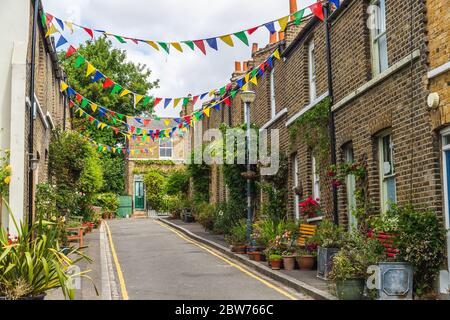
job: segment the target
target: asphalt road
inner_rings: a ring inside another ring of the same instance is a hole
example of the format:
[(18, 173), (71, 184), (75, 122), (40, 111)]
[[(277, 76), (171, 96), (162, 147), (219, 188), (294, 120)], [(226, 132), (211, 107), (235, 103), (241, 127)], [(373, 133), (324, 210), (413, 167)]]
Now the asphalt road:
[(123, 273), (125, 286), (130, 300), (265, 300), (286, 300), (293, 297), (300, 299), (306, 298), (271, 281), (269, 285), (263, 282), (269, 280), (256, 274), (256, 279), (238, 268), (190, 242), (153, 220), (118, 220), (109, 222), (109, 224), (119, 263)]

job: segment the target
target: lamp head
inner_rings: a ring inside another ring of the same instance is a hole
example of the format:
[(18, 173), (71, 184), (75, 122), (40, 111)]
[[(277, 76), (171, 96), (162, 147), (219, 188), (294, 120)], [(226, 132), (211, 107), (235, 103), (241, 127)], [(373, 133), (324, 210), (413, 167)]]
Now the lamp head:
[(255, 101), (256, 97), (256, 95), (254, 91), (243, 91), (241, 94), (241, 100), (245, 103), (253, 103)]

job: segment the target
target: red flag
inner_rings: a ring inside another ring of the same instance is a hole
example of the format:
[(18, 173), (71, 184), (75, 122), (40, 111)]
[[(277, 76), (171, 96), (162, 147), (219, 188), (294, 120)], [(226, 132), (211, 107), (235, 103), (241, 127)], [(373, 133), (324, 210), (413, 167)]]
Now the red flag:
[(45, 14), (46, 18), (46, 25), (48, 26), (53, 19), (53, 16), (50, 14), (47, 13)]
[(198, 94), (197, 96), (193, 97), (193, 105), (195, 105), (199, 98)]
[(181, 129), (183, 128), (183, 124), (179, 124), (178, 128)]
[(130, 126), (130, 131), (133, 135), (134, 133), (136, 128), (134, 126)]
[(83, 98), (79, 93), (76, 93), (76, 98), (79, 103), (81, 103), (81, 102)]
[(67, 53), (66, 54), (66, 58), (68, 58), (74, 54), (77, 50), (72, 46), (71, 45), (68, 49)]
[(69, 103), (69, 108), (73, 108), (74, 106), (74, 104), (72, 100), (70, 100)]
[(90, 114), (88, 118), (91, 123), (95, 120), (92, 116), (91, 117)]
[(155, 108), (162, 100), (162, 98), (155, 98), (154, 103)]
[(321, 2), (317, 2), (309, 7), (314, 15), (320, 19), (320, 20), (324, 21), (324, 19), (323, 6)]
[(257, 30), (258, 30), (259, 27), (255, 27), (253, 28), (252, 28), (248, 30), (247, 31), (249, 35), (251, 35)]
[(230, 97), (227, 97), (224, 101), (224, 102), (227, 106), (231, 106), (231, 102)]
[(112, 115), (110, 116), (116, 117), (116, 113), (117, 112), (111, 111), (108, 112)]
[(93, 38), (93, 33), (92, 29), (86, 28), (82, 28), (91, 36), (89, 37)]
[(265, 70), (265, 63), (262, 63), (259, 68), (260, 68), (260, 69), (263, 73)]
[(144, 126), (146, 126), (146, 127), (150, 124), (151, 120), (147, 119), (143, 119), (145, 120), (142, 122), (144, 122)]
[(194, 41), (194, 44), (201, 50), (204, 55), (206, 55), (206, 50), (205, 45), (203, 41), (204, 40), (198, 40)]
[(185, 116), (184, 118), (187, 123), (190, 123), (191, 117), (189, 116)]
[(106, 78), (105, 83), (104, 81), (103, 88), (105, 89), (110, 87), (114, 85), (114, 83), (110, 78)]

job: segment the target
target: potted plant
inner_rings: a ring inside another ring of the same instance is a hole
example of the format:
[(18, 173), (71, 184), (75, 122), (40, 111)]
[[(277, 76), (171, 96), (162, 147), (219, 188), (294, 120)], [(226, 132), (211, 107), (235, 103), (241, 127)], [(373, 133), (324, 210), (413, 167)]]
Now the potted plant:
[(309, 240), (312, 242), (317, 244), (317, 277), (326, 280), (328, 279), (328, 275), (331, 270), (334, 256), (339, 250), (343, 242), (344, 234), (342, 227), (336, 225), (332, 222), (327, 219), (321, 222), (317, 229), (316, 234)]
[(283, 261), (283, 257), (281, 255), (277, 254), (271, 254), (269, 257), (269, 261), (270, 265), (273, 270), (281, 270)]
[(313, 199), (313, 197), (309, 197), (309, 198), (299, 204), (300, 208), (301, 214), (307, 221), (309, 219), (313, 219), (324, 216), (323, 215), (319, 202), (319, 199)]
[(297, 239), (293, 236), (293, 232), (289, 230), (285, 230), (283, 234), (280, 239), (280, 245), (283, 249), (282, 258), (283, 256), (283, 264), (285, 269), (289, 271), (294, 270), (295, 268), (295, 264), (296, 260), (294, 244), (296, 240)]
[(367, 275), (367, 271), (369, 267), (379, 262), (383, 252), (383, 246), (377, 241), (355, 232), (348, 235), (347, 239), (339, 252), (334, 256), (332, 269), (329, 275), (329, 279), (336, 283), (336, 292), (339, 299), (344, 300), (361, 300), (363, 297)]
[(246, 225), (241, 222), (235, 226), (231, 229), (230, 234), (225, 237), (226, 241), (231, 244), (231, 251), (236, 253), (239, 254), (246, 254), (246, 241), (247, 243), (246, 232), (247, 232)]
[(313, 270), (316, 264), (317, 256), (317, 244), (315, 243), (308, 243), (308, 241), (305, 247), (306, 248), (299, 248), (297, 251), (297, 263), (299, 267), (300, 270), (305, 271), (309, 271)]

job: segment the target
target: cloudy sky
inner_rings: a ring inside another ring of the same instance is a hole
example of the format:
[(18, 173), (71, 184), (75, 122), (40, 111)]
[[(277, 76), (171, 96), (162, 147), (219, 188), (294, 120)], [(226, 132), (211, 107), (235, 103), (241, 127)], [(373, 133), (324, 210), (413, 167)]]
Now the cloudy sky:
[[(64, 20), (72, 21), (88, 27), (107, 31), (112, 33), (141, 39), (158, 40), (168, 42), (206, 38), (240, 31), (284, 16), (289, 14), (289, 0), (217, 0), (213, 1), (209, 0), (126, 0), (42, 0), (46, 11)], [(206, 57), (197, 50), (193, 52), (186, 47), (185, 53), (178, 53), (173, 47), (170, 55), (156, 51), (146, 44), (120, 44), (113, 40), (117, 47), (127, 50), (129, 60), (147, 65), (152, 71), (151, 80), (160, 79), (160, 87), (148, 93), (163, 97), (182, 97), (190, 93), (195, 95), (219, 88), (228, 83), (234, 67), (234, 61), (242, 61), (250, 59), (251, 49), (236, 39), (234, 49), (219, 41), (219, 52), (214, 52), (208, 48)], [(257, 42), (261, 47), (267, 44), (269, 35), (265, 28), (261, 28), (249, 38), (250, 43)], [(76, 30), (74, 35), (65, 34), (71, 42), (85, 41), (90, 37), (83, 31)], [(166, 110), (161, 105), (155, 110), (159, 116), (176, 116), (179, 110), (170, 107)], [(315, 0), (296, 0), (300, 9), (317, 1)]]

